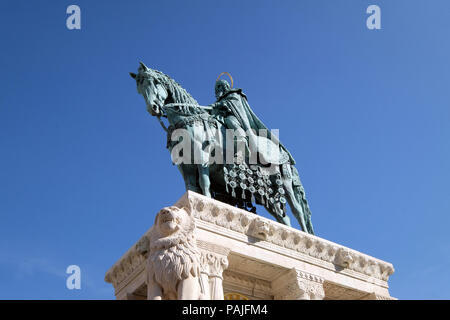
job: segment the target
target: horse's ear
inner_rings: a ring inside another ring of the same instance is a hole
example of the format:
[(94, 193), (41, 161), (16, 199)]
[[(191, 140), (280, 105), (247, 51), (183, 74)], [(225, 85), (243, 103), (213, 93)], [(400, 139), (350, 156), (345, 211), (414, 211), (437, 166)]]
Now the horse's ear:
[(141, 61), (140, 60), (140, 65), (143, 70), (145, 71), (149, 71), (149, 68)]
[(132, 78), (135, 79), (137, 75), (134, 73), (131, 72), (129, 73)]

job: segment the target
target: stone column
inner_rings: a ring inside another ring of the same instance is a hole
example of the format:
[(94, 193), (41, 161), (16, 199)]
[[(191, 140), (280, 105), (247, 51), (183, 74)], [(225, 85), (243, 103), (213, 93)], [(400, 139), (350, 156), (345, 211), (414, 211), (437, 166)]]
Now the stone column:
[(323, 285), (324, 280), (320, 277), (302, 271), (296, 268), (293, 268), (273, 281), (272, 282), (272, 288), (275, 300), (323, 300), (325, 295)]
[(202, 254), (201, 252), (202, 276), (205, 280), (206, 275), (209, 281), (209, 296), (211, 300), (224, 300), (223, 285), (223, 272), (228, 266), (228, 257), (229, 249), (225, 248), (221, 246), (202, 241), (197, 241), (198, 246), (201, 248)]

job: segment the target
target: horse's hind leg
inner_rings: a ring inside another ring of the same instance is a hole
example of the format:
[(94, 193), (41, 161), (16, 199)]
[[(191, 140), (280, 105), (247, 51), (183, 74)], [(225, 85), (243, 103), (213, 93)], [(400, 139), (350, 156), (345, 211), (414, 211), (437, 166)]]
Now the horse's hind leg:
[(199, 181), (200, 186), (203, 192), (203, 196), (204, 195), (208, 197), (211, 197), (210, 188), (209, 165), (198, 165)]

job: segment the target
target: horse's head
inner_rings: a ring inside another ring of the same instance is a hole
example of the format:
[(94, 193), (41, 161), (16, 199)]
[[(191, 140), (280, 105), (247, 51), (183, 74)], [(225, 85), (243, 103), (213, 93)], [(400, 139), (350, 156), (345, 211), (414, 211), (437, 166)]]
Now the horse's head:
[(130, 73), (131, 77), (136, 80), (137, 88), (138, 93), (144, 96), (147, 107), (149, 113), (154, 116), (158, 116), (162, 115), (162, 107), (167, 99), (169, 94), (166, 88), (160, 80), (160, 77), (157, 72), (149, 68), (144, 64), (140, 61), (140, 66), (138, 70), (138, 74)]

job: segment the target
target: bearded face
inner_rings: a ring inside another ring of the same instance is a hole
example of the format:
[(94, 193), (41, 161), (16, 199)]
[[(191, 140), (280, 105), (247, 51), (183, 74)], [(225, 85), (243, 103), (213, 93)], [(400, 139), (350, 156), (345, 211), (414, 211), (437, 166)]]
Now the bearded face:
[(223, 80), (219, 80), (217, 81), (216, 82), (215, 89), (215, 93), (216, 99), (220, 99), (219, 98), (230, 90), (230, 86), (227, 81)]

